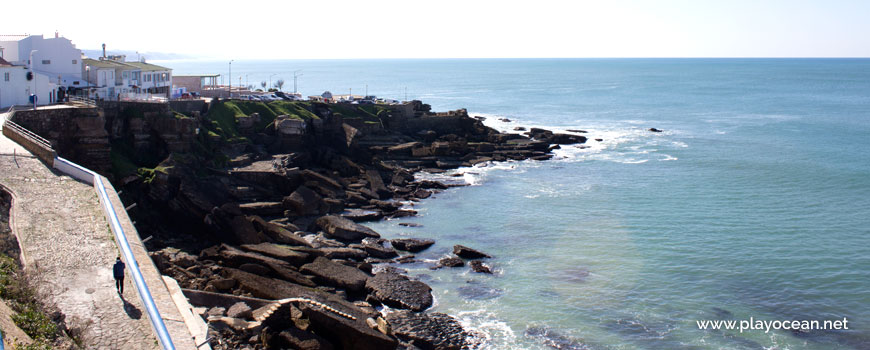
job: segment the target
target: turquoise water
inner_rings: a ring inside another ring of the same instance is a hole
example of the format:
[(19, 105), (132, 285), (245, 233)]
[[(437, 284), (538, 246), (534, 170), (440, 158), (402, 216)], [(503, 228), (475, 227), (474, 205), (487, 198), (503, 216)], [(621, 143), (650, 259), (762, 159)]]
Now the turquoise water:
[[(469, 245), (495, 255), (493, 276), (470, 273), (463, 269), (430, 271), (425, 263), (402, 266), (431, 285), (438, 303), (433, 310), (454, 314), (486, 338), (485, 349), (546, 349), (557, 342), (566, 349), (870, 349), (870, 158), (870, 59), (625, 59), (539, 60), (366, 60), (233, 62), (233, 74), (248, 74), (250, 81), (283, 77), (292, 90), (292, 70), (302, 69), (299, 87), (304, 94), (363, 92), (393, 98), (419, 98), (440, 110), (467, 108), (472, 115), (486, 116), (488, 125), (508, 131), (516, 125), (589, 130), (590, 148), (564, 147), (553, 161), (508, 163), (459, 170), (470, 186), (448, 190), (415, 205), (421, 216), (400, 221), (419, 223), (424, 227), (406, 229), (393, 220), (370, 225), (387, 237), (409, 236), (435, 238), (436, 246), (418, 256), (430, 262), (448, 253), (453, 244)], [(848, 320), (849, 330), (794, 333), (787, 331), (702, 331), (695, 320), (770, 320)], [(164, 62), (178, 74), (226, 72), (226, 62)], [(663, 133), (647, 132), (650, 127), (664, 129)], [(499, 117), (511, 118), (511, 123), (498, 122)]]

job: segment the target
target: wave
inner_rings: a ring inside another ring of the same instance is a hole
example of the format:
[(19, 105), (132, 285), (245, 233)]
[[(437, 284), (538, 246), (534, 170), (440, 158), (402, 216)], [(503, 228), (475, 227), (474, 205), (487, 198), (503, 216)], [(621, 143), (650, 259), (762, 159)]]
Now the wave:
[[(567, 126), (542, 125), (516, 116), (480, 113), (468, 113), (473, 116), (485, 118), (483, 124), (504, 133), (522, 133), (531, 128), (542, 128), (558, 133), (581, 135), (589, 138), (586, 143), (578, 145), (561, 145), (559, 149), (553, 150), (554, 157), (549, 162), (577, 162), (602, 161), (626, 164), (644, 164), (651, 160), (660, 160), (673, 161), (679, 158), (666, 154), (658, 153), (663, 150), (687, 148), (690, 146), (682, 141), (671, 140), (672, 136), (681, 133), (677, 130), (667, 130), (661, 133), (652, 133), (645, 126), (650, 125), (650, 121), (636, 120), (602, 121), (575, 121), (575, 125)], [(463, 167), (436, 174), (422, 173), (417, 175), (418, 179), (434, 180), (452, 184), (476, 186), (485, 183), (489, 173), (503, 171), (522, 173), (531, 168), (542, 166), (538, 161), (526, 160), (482, 163), (471, 167)], [(514, 130), (521, 126), (526, 130)]]

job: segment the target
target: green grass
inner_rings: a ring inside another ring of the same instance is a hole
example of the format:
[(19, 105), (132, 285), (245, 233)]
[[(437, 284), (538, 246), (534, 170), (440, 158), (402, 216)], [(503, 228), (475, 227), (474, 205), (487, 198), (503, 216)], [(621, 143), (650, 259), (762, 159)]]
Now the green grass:
[(25, 276), (19, 269), (17, 262), (12, 258), (4, 254), (0, 254), (0, 295), (16, 313), (11, 316), (13, 322), (35, 341), (32, 345), (24, 346), (16, 344), (15, 349), (51, 349), (52, 342), (59, 337), (60, 331), (58, 327), (50, 318), (45, 311), (34, 291), (29, 284)]
[(188, 116), (179, 112), (173, 111), (172, 110), (173, 116), (177, 119), (189, 119), (192, 118)]
[(173, 167), (165, 167), (159, 166), (154, 168), (148, 168), (144, 167), (138, 168), (137, 173), (143, 180), (144, 183), (149, 184), (151, 183), (158, 173), (168, 174), (168, 170)]

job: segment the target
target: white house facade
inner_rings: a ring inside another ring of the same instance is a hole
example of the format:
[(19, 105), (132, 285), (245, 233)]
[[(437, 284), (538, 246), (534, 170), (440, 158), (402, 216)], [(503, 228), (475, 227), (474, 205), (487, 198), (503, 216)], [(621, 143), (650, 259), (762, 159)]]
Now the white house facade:
[(125, 56), (109, 56), (96, 60), (88, 58), (83, 59), (82, 74), (87, 82), (93, 87), (90, 92), (90, 97), (94, 98), (115, 100), (120, 99), (146, 99), (152, 97), (169, 97), (170, 88), (172, 83), (171, 69), (143, 62), (125, 62)]
[[(33, 35), (14, 40), (0, 41), (0, 48), (2, 48), (2, 55), (5, 60), (15, 65), (32, 66), (34, 73), (45, 75), (53, 84), (70, 88), (84, 87), (84, 81), (81, 74), (82, 70), (82, 51), (74, 46), (70, 40), (55, 34), (55, 38), (45, 38), (41, 35)], [(33, 62), (29, 62), (32, 54)]]
[(51, 102), (54, 90), (56, 85), (50, 84), (47, 76), (40, 74), (34, 74), (32, 80), (27, 80), (27, 73), (30, 71), (24, 65), (14, 65), (0, 57), (0, 109), (5, 109), (13, 105), (30, 105), (29, 96), (35, 92), (38, 97), (37, 103), (41, 105)]

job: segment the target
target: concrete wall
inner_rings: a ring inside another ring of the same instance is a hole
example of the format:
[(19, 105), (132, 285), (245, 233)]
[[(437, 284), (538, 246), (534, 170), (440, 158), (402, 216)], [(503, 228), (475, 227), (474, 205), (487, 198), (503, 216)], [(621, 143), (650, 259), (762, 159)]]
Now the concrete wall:
[(195, 100), (173, 100), (169, 102), (169, 105), (172, 110), (185, 114), (190, 115), (194, 112), (197, 111), (203, 114), (207, 111), (205, 100), (197, 99)]

